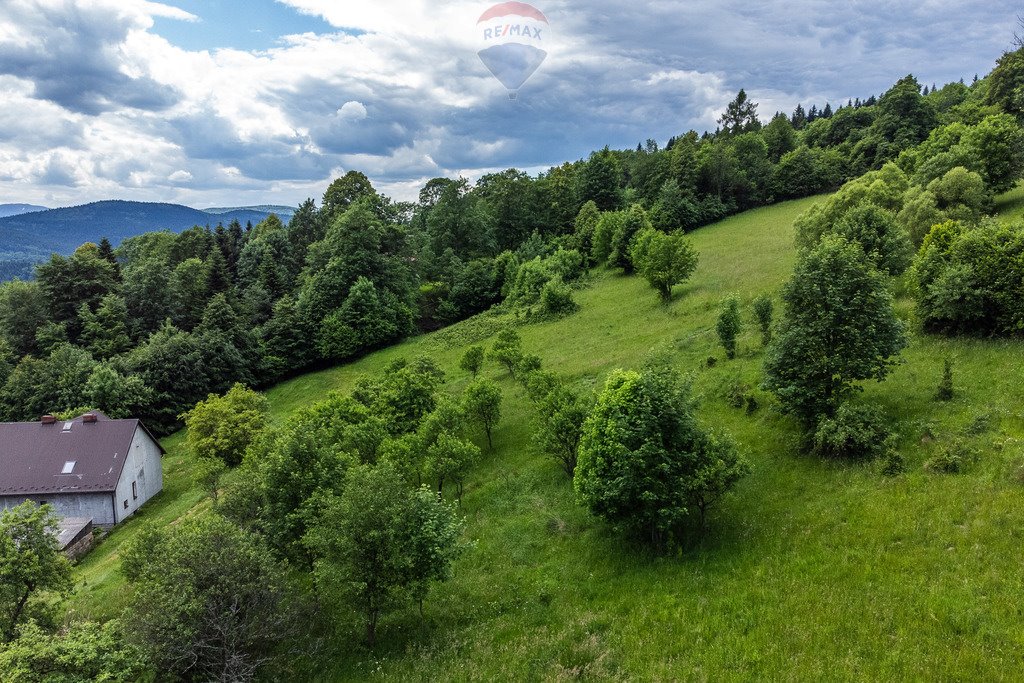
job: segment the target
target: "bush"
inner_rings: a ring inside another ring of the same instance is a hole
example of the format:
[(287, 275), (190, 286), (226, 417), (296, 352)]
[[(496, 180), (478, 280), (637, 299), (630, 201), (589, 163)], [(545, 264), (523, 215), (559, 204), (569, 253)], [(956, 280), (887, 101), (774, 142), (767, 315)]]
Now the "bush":
[(187, 427), (186, 442), (190, 450), (198, 457), (219, 459), (230, 468), (239, 465), (247, 448), (266, 426), (269, 418), (269, 404), (265, 396), (236, 383), (224, 396), (210, 395), (191, 410), (181, 416)]
[(532, 260), (524, 262), (519, 266), (509, 298), (513, 303), (529, 306), (539, 301), (544, 287), (552, 277), (548, 268), (539, 256)]
[(765, 347), (770, 343), (772, 335), (772, 328), (773, 312), (774, 308), (771, 296), (767, 294), (761, 294), (754, 299), (753, 304), (753, 311), (761, 333), (762, 343)]
[(676, 540), (685, 520), (696, 514), (703, 523), (706, 510), (748, 472), (748, 464), (739, 455), (732, 441), (707, 430), (697, 423), (689, 387), (669, 368), (651, 368), (642, 373), (617, 371), (611, 374), (583, 428), (574, 484), (578, 498), (594, 514), (661, 547)]
[(934, 473), (953, 474), (963, 472), (967, 467), (975, 462), (978, 456), (978, 452), (961, 439), (955, 439), (954, 441), (941, 447), (924, 465), (925, 470)]
[(839, 407), (834, 417), (825, 417), (819, 423), (813, 437), (813, 452), (817, 455), (829, 458), (858, 459), (871, 459), (883, 454), (892, 435), (880, 410), (874, 406), (845, 403)]
[(951, 334), (989, 335), (994, 334), (1019, 334), (1024, 328), (1024, 222), (1005, 225), (995, 221), (984, 221), (975, 228), (952, 220), (933, 227), (923, 244), (914, 267), (918, 290), (918, 312), (926, 329)]
[(560, 248), (544, 260), (544, 262), (552, 276), (560, 278), (565, 282), (573, 282), (579, 279), (585, 272), (583, 255), (575, 249), (566, 249)]
[(716, 327), (719, 338), (729, 360), (735, 358), (736, 352), (736, 339), (742, 328), (742, 322), (739, 310), (738, 300), (732, 295), (725, 299)]
[(894, 276), (901, 275), (909, 266), (914, 255), (910, 236), (897, 222), (894, 214), (871, 204), (863, 204), (852, 209), (834, 226), (833, 232), (859, 244), (872, 262), (882, 271)]
[(468, 348), (462, 356), (460, 360), (460, 368), (469, 372), (475, 377), (479, 372), (483, 364), (485, 356), (485, 351), (483, 347), (479, 345), (475, 345)]
[(646, 229), (635, 237), (630, 252), (630, 256), (638, 271), (661, 296), (666, 302), (671, 300), (672, 287), (685, 281), (690, 277), (696, 268), (699, 256), (688, 240), (681, 234), (668, 234), (652, 229)]
[(954, 395), (954, 390), (952, 368), (951, 361), (947, 358), (944, 363), (943, 375), (935, 395), (936, 400), (945, 402), (953, 399)]
[(579, 309), (573, 297), (571, 289), (564, 283), (560, 277), (556, 277), (545, 284), (541, 292), (540, 300), (543, 312), (552, 315), (564, 315), (572, 313)]
[(884, 476), (893, 477), (901, 474), (906, 471), (906, 464), (903, 455), (896, 448), (888, 448), (880, 463), (880, 471)]
[(521, 337), (512, 327), (506, 327), (500, 331), (488, 355), (489, 358), (505, 366), (511, 375), (515, 378), (515, 370), (523, 355)]
[(525, 354), (520, 360), (516, 368), (516, 378), (525, 386), (529, 386), (529, 379), (532, 374), (541, 370), (542, 366), (542, 361), (540, 357), (534, 354)]

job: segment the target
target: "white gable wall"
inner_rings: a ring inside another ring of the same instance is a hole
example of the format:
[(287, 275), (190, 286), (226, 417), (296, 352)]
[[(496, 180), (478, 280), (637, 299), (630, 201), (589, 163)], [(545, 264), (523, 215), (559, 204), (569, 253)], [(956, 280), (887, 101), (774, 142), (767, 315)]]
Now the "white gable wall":
[(132, 514), (150, 498), (162, 489), (162, 472), (161, 453), (158, 445), (140, 425), (136, 430), (124, 462), (124, 466), (115, 493), (115, 507), (118, 524)]

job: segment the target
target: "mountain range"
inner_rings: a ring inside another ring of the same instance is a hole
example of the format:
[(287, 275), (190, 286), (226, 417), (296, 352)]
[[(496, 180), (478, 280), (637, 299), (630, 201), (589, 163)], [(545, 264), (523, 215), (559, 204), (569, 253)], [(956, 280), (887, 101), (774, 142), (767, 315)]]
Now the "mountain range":
[(0, 218), (38, 211), (44, 211), (49, 209), (47, 207), (29, 204), (18, 204), (0, 204)]
[(287, 223), (295, 209), (290, 207), (265, 205), (256, 207), (223, 207), (201, 210), (177, 204), (109, 200), (71, 207), (49, 209), (25, 204), (0, 204), (0, 280), (31, 277), (34, 264), (46, 259), (53, 253), (68, 255), (84, 242), (97, 242), (105, 236), (116, 246), (128, 237), (154, 230), (167, 230), (179, 232), (194, 226), (215, 226), (237, 220), (243, 225), (249, 223), (256, 224), (274, 213)]

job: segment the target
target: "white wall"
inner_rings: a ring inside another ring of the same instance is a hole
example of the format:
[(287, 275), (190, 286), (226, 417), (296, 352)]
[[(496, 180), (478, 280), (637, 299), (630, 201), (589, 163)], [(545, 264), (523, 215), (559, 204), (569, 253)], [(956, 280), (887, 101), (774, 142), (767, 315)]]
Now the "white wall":
[[(134, 434), (117, 487), (115, 495), (115, 506), (118, 524), (132, 514), (150, 498), (162, 489), (162, 469), (161, 454), (159, 446), (140, 425)], [(132, 483), (136, 485), (134, 495)]]
[(62, 517), (72, 517), (91, 518), (96, 526), (110, 527), (115, 523), (114, 507), (111, 494), (107, 493), (56, 493), (36, 495), (5, 496), (0, 498), (0, 509), (17, 506), (27, 500), (31, 500), (37, 503), (48, 503), (53, 506), (56, 513)]

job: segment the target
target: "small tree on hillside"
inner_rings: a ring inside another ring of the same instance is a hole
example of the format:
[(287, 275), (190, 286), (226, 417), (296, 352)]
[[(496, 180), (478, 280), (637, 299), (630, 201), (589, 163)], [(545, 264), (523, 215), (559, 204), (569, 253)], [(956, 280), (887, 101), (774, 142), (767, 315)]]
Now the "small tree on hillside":
[(460, 359), (460, 368), (469, 372), (476, 378), (483, 364), (485, 355), (485, 351), (483, 346), (475, 345), (468, 348)]
[(448, 481), (455, 484), (457, 498), (461, 506), (464, 480), (469, 469), (480, 459), (480, 449), (475, 445), (448, 432), (442, 432), (428, 448), (426, 454), (424, 468), (428, 477), (436, 481), (438, 494), (442, 494), (444, 483)]
[(466, 414), (478, 421), (485, 431), (489, 450), (493, 450), (492, 437), (492, 431), (500, 419), (502, 395), (499, 387), (491, 381), (482, 378), (476, 380), (467, 387), (463, 401)]
[(725, 300), (716, 325), (716, 331), (729, 359), (735, 358), (736, 352), (736, 340), (742, 328), (742, 321), (739, 310), (739, 302), (735, 297), (730, 295)]
[(519, 334), (512, 327), (506, 327), (500, 331), (488, 355), (490, 359), (494, 360), (503, 365), (508, 369), (510, 375), (514, 378), (516, 369), (523, 357), (522, 344)]
[(772, 325), (774, 309), (773, 301), (770, 295), (766, 294), (762, 294), (755, 298), (752, 305), (755, 317), (761, 333), (762, 343), (765, 347), (771, 342), (772, 334)]
[(696, 514), (703, 520), (707, 509), (749, 470), (730, 440), (703, 429), (696, 421), (689, 389), (673, 370), (658, 367), (641, 372), (614, 371), (610, 376), (584, 426), (574, 484), (578, 496), (591, 512), (618, 527), (648, 538), (655, 546), (663, 546), (676, 538), (684, 521)]
[(685, 282), (693, 273), (698, 263), (698, 255), (687, 238), (680, 234), (671, 235), (652, 229), (641, 233), (634, 240), (631, 252), (631, 258), (638, 271), (662, 297), (663, 301), (671, 301), (673, 286)]
[(897, 362), (894, 358), (907, 344), (904, 326), (895, 313), (885, 277), (872, 265), (860, 247), (839, 237), (826, 235), (818, 246), (802, 257), (783, 291), (785, 316), (765, 361), (765, 387), (777, 395), (786, 411), (793, 412), (812, 427), (822, 415), (832, 416), (839, 405), (855, 388), (855, 382), (868, 379), (883, 380)]
[(556, 460), (571, 479), (574, 475), (577, 463), (579, 447), (584, 423), (589, 413), (589, 407), (582, 397), (564, 384), (559, 383), (535, 402), (536, 414), (534, 444), (543, 452)]
[(70, 564), (59, 549), (56, 533), (59, 521), (51, 506), (27, 501), (20, 505), (3, 511), (0, 515), (0, 642), (7, 643), (17, 635), (18, 627), (28, 619), (35, 598), (45, 591), (67, 595), (73, 587)]
[(365, 620), (367, 644), (372, 647), (376, 641), (377, 625), (382, 614), (411, 598), (422, 600), (431, 580), (443, 580), (449, 576), (452, 562), (461, 549), (458, 540), (464, 525), (452, 508), (427, 489), (412, 490), (389, 462), (373, 467), (362, 465), (349, 471), (343, 493), (329, 501), (317, 523), (306, 536), (306, 543), (317, 558), (315, 571), (316, 581), (326, 599), (361, 614)]
[(186, 443), (196, 456), (218, 458), (229, 466), (236, 466), (241, 463), (245, 451), (267, 424), (269, 413), (269, 404), (265, 396), (236, 383), (224, 396), (210, 395), (191, 410), (181, 416), (187, 427)]

